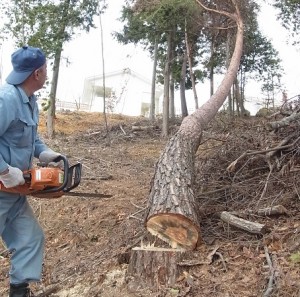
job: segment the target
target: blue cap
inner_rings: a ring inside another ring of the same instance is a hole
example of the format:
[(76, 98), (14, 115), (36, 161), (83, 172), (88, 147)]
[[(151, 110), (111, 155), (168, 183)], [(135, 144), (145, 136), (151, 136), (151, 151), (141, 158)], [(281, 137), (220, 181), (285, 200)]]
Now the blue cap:
[(41, 49), (33, 47), (27, 46), (23, 46), (23, 47), (14, 52), (11, 57), (11, 61), (13, 66), (13, 71), (8, 75), (7, 80), (6, 78), (7, 83), (14, 85), (18, 85), (24, 82), (34, 71), (42, 66), (46, 63), (46, 59), (45, 55)]

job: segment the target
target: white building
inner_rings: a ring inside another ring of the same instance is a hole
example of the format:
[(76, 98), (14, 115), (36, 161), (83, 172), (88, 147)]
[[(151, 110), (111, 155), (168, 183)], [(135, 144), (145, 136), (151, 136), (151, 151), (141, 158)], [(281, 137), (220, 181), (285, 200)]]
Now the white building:
[[(123, 70), (107, 73), (103, 80), (103, 75), (99, 75), (86, 78), (84, 84), (84, 88), (81, 103), (89, 107), (90, 112), (91, 111), (103, 112), (103, 107), (104, 83), (105, 85), (106, 111), (110, 113), (120, 114), (132, 116), (139, 116), (141, 115), (148, 116), (149, 114), (151, 99), (151, 88), (152, 82), (148, 79), (128, 68), (123, 69)], [(163, 93), (163, 87), (157, 84), (156, 87), (155, 103), (156, 107), (156, 113), (158, 113), (159, 103), (159, 98)]]

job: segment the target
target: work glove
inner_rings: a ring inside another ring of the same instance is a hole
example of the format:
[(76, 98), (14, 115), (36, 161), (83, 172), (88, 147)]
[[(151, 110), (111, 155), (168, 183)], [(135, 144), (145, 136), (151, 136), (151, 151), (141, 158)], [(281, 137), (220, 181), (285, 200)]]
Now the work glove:
[(23, 172), (18, 168), (9, 166), (8, 168), (8, 172), (4, 174), (0, 174), (0, 180), (6, 188), (11, 188), (19, 185), (23, 185), (25, 182), (23, 175)]
[(54, 162), (54, 160), (58, 157), (62, 155), (58, 153), (51, 150), (44, 150), (46, 151), (41, 152), (39, 156), (39, 159), (40, 163), (45, 163), (47, 165), (52, 162)]

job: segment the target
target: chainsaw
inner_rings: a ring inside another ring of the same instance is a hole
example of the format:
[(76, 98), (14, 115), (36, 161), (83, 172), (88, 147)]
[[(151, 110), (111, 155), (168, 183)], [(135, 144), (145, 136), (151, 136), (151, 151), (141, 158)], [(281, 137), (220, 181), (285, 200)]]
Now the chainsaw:
[(59, 167), (51, 167), (44, 164), (40, 163), (35, 167), (27, 171), (23, 172), (25, 183), (16, 187), (6, 188), (0, 181), (0, 191), (25, 195), (29, 195), (38, 198), (58, 198), (65, 195), (72, 196), (83, 196), (99, 198), (107, 198), (112, 197), (112, 195), (96, 193), (76, 192), (70, 192), (79, 185), (81, 180), (82, 164), (80, 163), (70, 166), (68, 160), (65, 156), (61, 155), (52, 162), (57, 163), (62, 161), (63, 165), (63, 169)]

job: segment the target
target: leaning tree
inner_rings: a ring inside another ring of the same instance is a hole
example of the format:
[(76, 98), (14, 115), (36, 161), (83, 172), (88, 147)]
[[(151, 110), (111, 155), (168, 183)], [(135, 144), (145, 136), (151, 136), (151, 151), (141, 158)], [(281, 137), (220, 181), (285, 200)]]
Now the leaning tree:
[(131, 276), (141, 284), (141, 280), (151, 285), (159, 283), (174, 284), (177, 276), (176, 268), (175, 251), (185, 251), (194, 250), (201, 240), (199, 218), (195, 196), (194, 184), (195, 174), (195, 155), (200, 144), (203, 131), (209, 122), (213, 119), (224, 102), (236, 77), (239, 68), (243, 47), (243, 19), (241, 5), (250, 1), (229, 0), (225, 1), (214, 1), (206, 5), (203, 1), (197, 0), (198, 4), (210, 14), (215, 13), (222, 14), (234, 22), (236, 26), (236, 36), (235, 47), (226, 73), (219, 87), (207, 102), (192, 114), (184, 119), (177, 133), (167, 143), (156, 165), (155, 171), (151, 184), (145, 221), (146, 229), (153, 235), (161, 239), (172, 247), (171, 249), (155, 249), (135, 248), (132, 252), (128, 271), (128, 275)]

